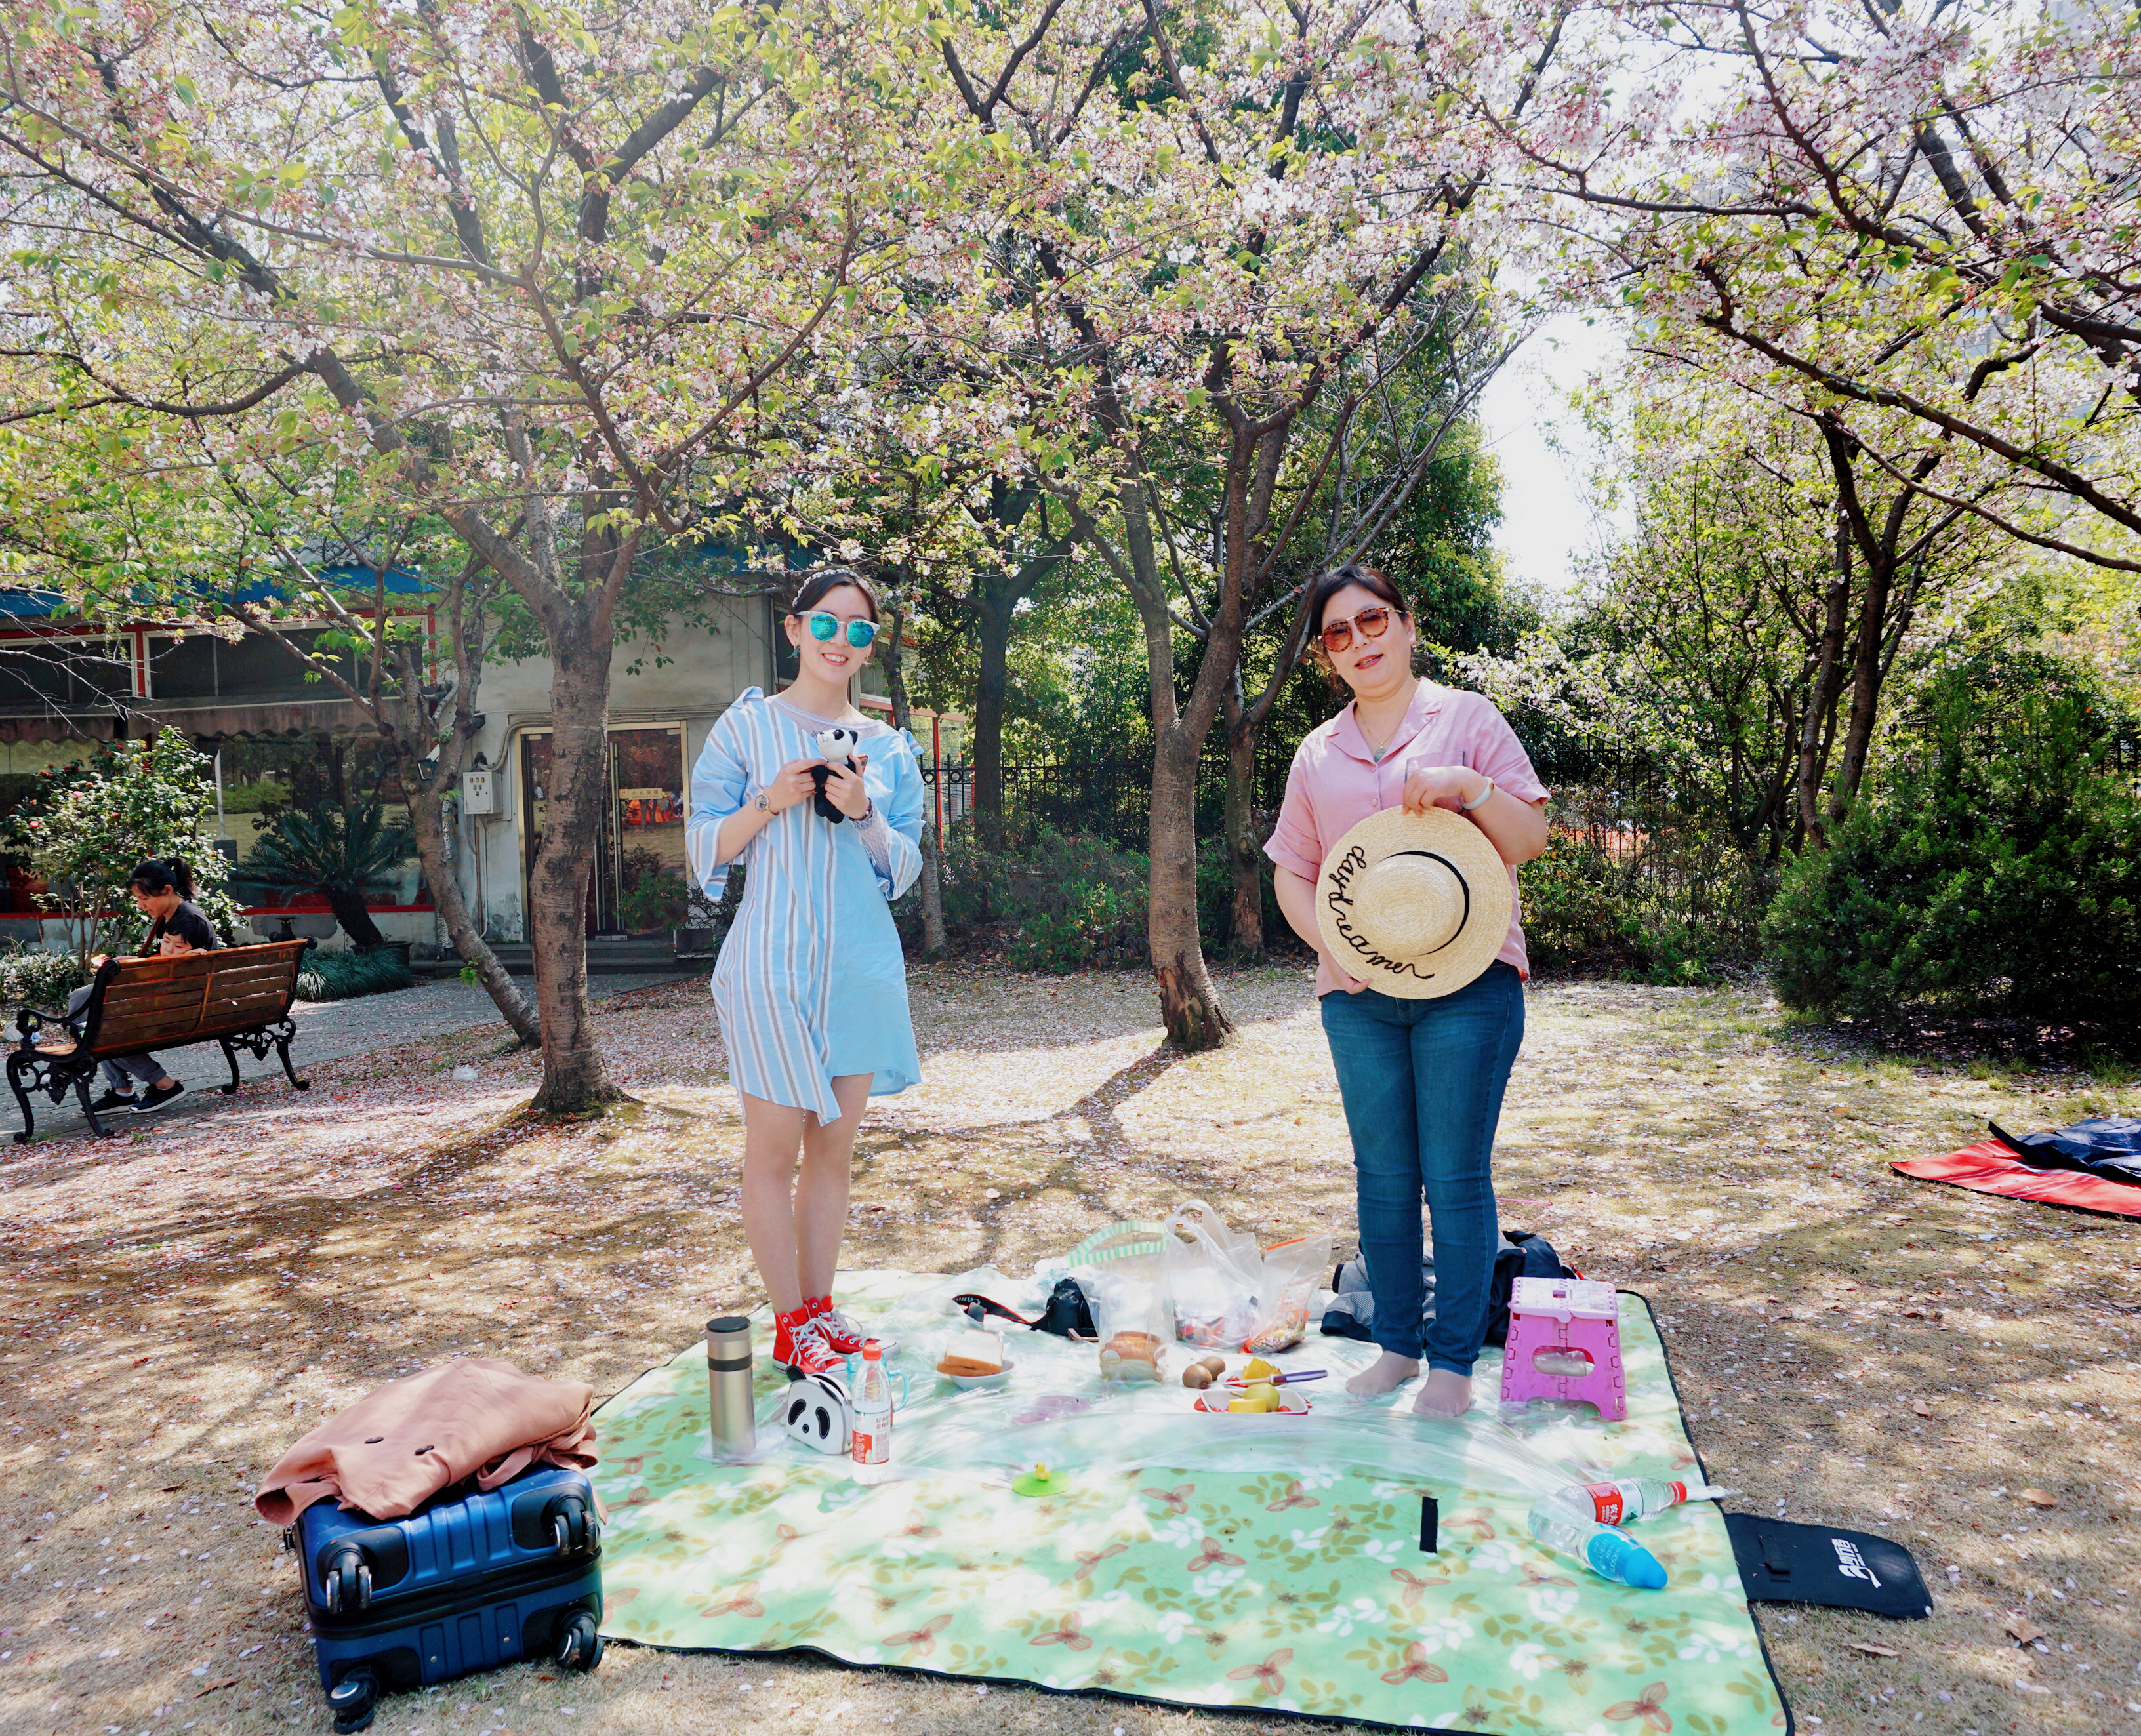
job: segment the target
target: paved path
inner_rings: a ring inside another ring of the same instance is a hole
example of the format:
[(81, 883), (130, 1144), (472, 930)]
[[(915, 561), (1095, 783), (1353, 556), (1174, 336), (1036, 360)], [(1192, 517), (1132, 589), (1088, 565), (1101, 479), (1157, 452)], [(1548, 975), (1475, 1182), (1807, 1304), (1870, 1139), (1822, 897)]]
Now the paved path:
[[(504, 1039), (506, 1030), (487, 992), (456, 977), (444, 977), (406, 990), (331, 1002), (295, 1002), (291, 1014), (298, 1032), (292, 1053), (301, 1077), (311, 1065), (397, 1045), (421, 1037), (495, 1024)], [(160, 1113), (158, 1119), (178, 1118), (200, 1112), (198, 1106), (224, 1100), (218, 1088), (229, 1076), (220, 1049), (213, 1042), (163, 1053), (160, 1057), (173, 1075), (188, 1084), (188, 1094)], [(42, 1095), (33, 1099), (37, 1137), (80, 1133), (86, 1125), (72, 1094), (59, 1109)], [(591, 980), (591, 995), (597, 1001), (618, 992), (676, 979), (672, 972), (646, 975), (605, 975)], [(283, 1077), (274, 1051), (258, 1061), (241, 1049), (238, 1060), (242, 1079)], [(0, 1088), (0, 1111), (10, 1132), (20, 1127), (19, 1106)], [(124, 1113), (106, 1121), (123, 1130), (134, 1118)], [(101, 1079), (91, 1094), (102, 1094)]]

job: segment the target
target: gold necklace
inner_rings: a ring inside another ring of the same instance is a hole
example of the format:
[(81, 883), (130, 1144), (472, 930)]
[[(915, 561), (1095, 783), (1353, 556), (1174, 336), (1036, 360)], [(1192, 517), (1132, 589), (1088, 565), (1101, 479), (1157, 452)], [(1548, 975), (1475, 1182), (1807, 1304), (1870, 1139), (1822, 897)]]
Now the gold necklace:
[[(1407, 703), (1379, 742), (1370, 737), (1357, 700), (1353, 704), (1356, 724), (1363, 738), (1370, 745), (1372, 759), (1379, 762), (1399, 728), (1402, 727), (1409, 713), (1411, 696), (1408, 695)], [(1420, 685), (1416, 679), (1412, 691), (1417, 693)]]
[(1361, 724), (1356, 703), (1356, 725), (1360, 725), (1362, 736), (1371, 747), (1372, 760), (1380, 761), (1397, 728), (1402, 726), (1404, 717), (1403, 713), (1379, 740), (1370, 736), (1365, 725)]

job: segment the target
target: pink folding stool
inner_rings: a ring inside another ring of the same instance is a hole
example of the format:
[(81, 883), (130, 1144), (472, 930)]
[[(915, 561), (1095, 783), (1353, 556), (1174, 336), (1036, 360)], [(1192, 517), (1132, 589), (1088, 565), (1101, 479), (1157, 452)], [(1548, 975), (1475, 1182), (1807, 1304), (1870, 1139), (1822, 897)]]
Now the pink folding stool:
[[(1603, 1281), (1518, 1277), (1513, 1282), (1500, 1396), (1503, 1403), (1524, 1402), (1535, 1398), (1591, 1401), (1606, 1420), (1623, 1420), (1627, 1415), (1626, 1384), (1617, 1327), (1617, 1299), (1613, 1286)], [(1590, 1361), (1587, 1372), (1556, 1375), (1539, 1370), (1533, 1359), (1544, 1353), (1579, 1353)]]

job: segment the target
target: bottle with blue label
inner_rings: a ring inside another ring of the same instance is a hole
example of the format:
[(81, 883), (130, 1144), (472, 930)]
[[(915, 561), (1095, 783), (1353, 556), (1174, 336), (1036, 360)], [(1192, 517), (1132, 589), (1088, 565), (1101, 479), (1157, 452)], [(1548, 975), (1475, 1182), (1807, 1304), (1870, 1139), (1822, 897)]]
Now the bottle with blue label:
[(1631, 1479), (1620, 1482), (1566, 1485), (1537, 1502), (1528, 1517), (1528, 1527), (1535, 1540), (1548, 1548), (1579, 1561), (1610, 1581), (1638, 1589), (1663, 1589), (1668, 1580), (1663, 1566), (1648, 1550), (1617, 1527), (1623, 1522), (1651, 1515), (1686, 1501), (1715, 1498), (1734, 1493), (1709, 1486), (1651, 1479)]

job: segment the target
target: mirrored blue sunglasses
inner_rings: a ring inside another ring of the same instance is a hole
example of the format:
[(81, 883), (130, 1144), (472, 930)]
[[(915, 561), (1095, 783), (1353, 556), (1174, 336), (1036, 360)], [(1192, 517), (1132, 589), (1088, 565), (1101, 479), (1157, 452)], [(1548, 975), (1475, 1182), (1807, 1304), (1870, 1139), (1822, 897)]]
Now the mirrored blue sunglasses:
[(808, 629), (813, 637), (821, 642), (830, 642), (844, 624), (846, 642), (854, 648), (863, 649), (871, 646), (879, 631), (879, 624), (865, 619), (857, 618), (843, 622), (829, 611), (815, 611), (805, 617)]

